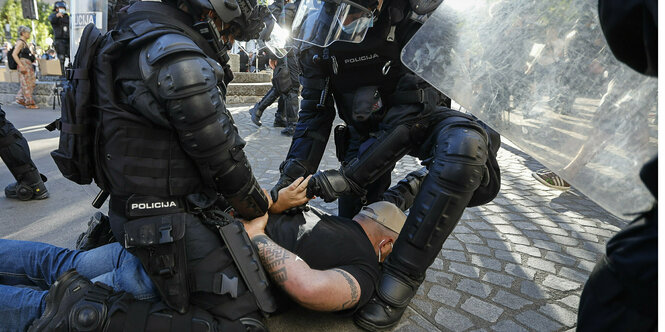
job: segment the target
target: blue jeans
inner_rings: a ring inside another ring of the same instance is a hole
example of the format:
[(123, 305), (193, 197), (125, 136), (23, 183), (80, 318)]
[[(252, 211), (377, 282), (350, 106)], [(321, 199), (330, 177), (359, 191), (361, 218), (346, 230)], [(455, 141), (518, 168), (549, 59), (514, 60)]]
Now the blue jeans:
[(112, 287), (117, 291), (125, 291), (132, 294), (139, 299), (149, 300), (157, 297), (156, 289), (137, 258), (126, 250), (117, 242), (87, 251), (70, 250), (43, 243), (0, 239), (0, 331), (25, 331), (33, 320), (41, 316), (45, 307), (45, 298), (48, 289), (61, 274), (71, 269), (76, 269), (78, 273), (94, 282), (99, 281)]

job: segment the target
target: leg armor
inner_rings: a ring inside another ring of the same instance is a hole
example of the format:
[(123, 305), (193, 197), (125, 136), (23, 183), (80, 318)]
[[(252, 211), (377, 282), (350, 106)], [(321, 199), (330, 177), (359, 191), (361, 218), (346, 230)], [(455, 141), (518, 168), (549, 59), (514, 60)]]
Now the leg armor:
[(299, 99), (300, 85), (299, 81), (300, 69), (296, 54), (292, 51), (287, 54), (286, 63), (289, 73), (291, 81), (291, 86), (289, 90), (286, 94), (285, 103), (285, 115), (288, 125), (294, 127), (293, 130), (295, 130), (295, 125), (298, 120)]
[(274, 87), (272, 87), (261, 100), (250, 109), (250, 113), (252, 122), (258, 126), (261, 126), (262, 124), (260, 120), (265, 110), (280, 96)]
[(295, 128), (298, 118), (298, 92), (292, 89), (288, 93), (281, 95), (283, 96), (279, 99), (283, 101), (283, 117), (286, 123), (285, 129), (281, 131), (282, 134), (288, 136), (293, 136), (295, 132)]
[(366, 196), (365, 188), (394, 167), (395, 163), (410, 151), (412, 144), (411, 133), (417, 131), (418, 126), (409, 127), (405, 125), (399, 125), (389, 133), (378, 139), (378, 142), (373, 145), (359, 158), (353, 160), (339, 171), (331, 170), (316, 173), (309, 182), (308, 189), (308, 196), (318, 196), (329, 202), (334, 200), (343, 195), (353, 194), (360, 196)]
[(280, 96), (278, 100), (278, 105), (277, 109), (275, 113), (275, 118), (273, 123), (273, 127), (277, 128), (278, 127), (285, 127), (286, 125), (285, 110), (284, 112), (285, 103), (284, 94), (280, 94)]
[(45, 177), (39, 173), (35, 165), (30, 157), (30, 152), (27, 141), (19, 131), (5, 117), (5, 112), (0, 109), (0, 157), (5, 163), (17, 181), (9, 185), (5, 188), (5, 193), (8, 198), (17, 198), (21, 200), (40, 199), (48, 198), (49, 194), (44, 185)]
[(120, 331), (187, 331), (206, 332), (229, 331), (266, 331), (265, 327), (258, 317), (246, 317), (233, 321), (213, 316), (206, 311), (199, 308), (193, 307), (186, 314), (180, 314), (167, 308), (161, 303), (153, 303), (138, 301), (129, 294), (122, 292), (116, 292), (111, 288), (101, 283), (93, 283), (81, 276), (74, 270), (70, 270), (58, 278), (51, 288), (46, 298), (46, 308), (42, 316), (33, 322), (28, 331), (107, 331), (111, 332)]
[(397, 242), (392, 257), (390, 266), (394, 266), (403, 273), (409, 274), (415, 279), (421, 278), (440, 250), (443, 243), (456, 225), (474, 192), (480, 185), (485, 173), (484, 167), (488, 156), (487, 136), (483, 129), (469, 121), (447, 125), (438, 134), (434, 151), (434, 160), (410, 211), (409, 216)]
[(443, 128), (434, 134), (436, 135), (433, 160), (429, 168), (429, 173), (424, 180), (404, 226), (397, 240), (392, 254), (388, 257), (375, 298), (358, 313), (355, 320), (359, 325), (371, 328), (385, 328), (396, 324), (424, 278), (425, 271), (431, 264), (439, 252), (445, 240), (453, 230), (476, 189), (480, 186), (485, 172), (485, 163), (488, 157), (488, 141), (486, 132), (474, 122), (466, 119), (452, 117), (443, 121)]
[(284, 105), (284, 115), (288, 124), (295, 126), (298, 119), (298, 110), (299, 106), (298, 91), (291, 89), (288, 93), (283, 95), (285, 100)]

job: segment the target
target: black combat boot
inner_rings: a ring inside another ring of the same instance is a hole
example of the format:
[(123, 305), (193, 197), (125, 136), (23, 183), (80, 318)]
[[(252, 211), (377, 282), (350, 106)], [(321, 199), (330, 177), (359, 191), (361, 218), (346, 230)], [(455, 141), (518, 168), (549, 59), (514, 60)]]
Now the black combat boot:
[(250, 109), (249, 112), (251, 116), (251, 121), (256, 125), (260, 127), (261, 125), (262, 127), (262, 123), (260, 120), (264, 110), (258, 109), (257, 105), (259, 104), (255, 104), (255, 106)]
[(284, 117), (277, 114), (275, 114), (275, 119), (273, 123), (273, 127), (278, 128), (278, 127), (285, 128), (287, 127), (287, 123)]
[(45, 199), (49, 197), (49, 193), (44, 184), (47, 180), (47, 178), (36, 170), (34, 170), (25, 174), (16, 182), (9, 184), (5, 189), (5, 194), (7, 198), (12, 198), (26, 201), (34, 199), (37, 200)]
[(295, 124), (290, 124), (286, 126), (285, 129), (281, 130), (281, 134), (287, 136), (291, 137), (294, 135), (295, 131)]
[(407, 280), (411, 278), (396, 275), (388, 271), (384, 271), (381, 277), (380, 282), (375, 294), (370, 301), (357, 312), (354, 317), (354, 322), (359, 326), (367, 330), (372, 331), (380, 330), (389, 328), (397, 324), (401, 318), (411, 300), (415, 295), (419, 286), (423, 281)]
[(260, 120), (264, 112), (279, 96), (279, 94), (273, 86), (260, 101), (254, 105), (254, 107), (249, 110), (251, 117), (252, 122), (258, 126), (263, 126)]

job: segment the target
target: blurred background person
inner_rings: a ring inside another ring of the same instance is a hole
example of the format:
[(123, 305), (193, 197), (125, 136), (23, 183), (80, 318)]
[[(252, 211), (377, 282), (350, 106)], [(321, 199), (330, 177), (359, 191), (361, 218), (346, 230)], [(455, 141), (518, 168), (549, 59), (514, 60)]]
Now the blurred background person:
[(43, 59), (48, 60), (52, 60), (56, 58), (56, 53), (54, 49), (50, 49), (40, 57)]
[(30, 109), (37, 109), (38, 107), (35, 103), (32, 93), (35, 87), (36, 81), (35, 73), (33, 65), (35, 58), (29, 47), (27, 42), (30, 38), (31, 29), (25, 26), (20, 26), (18, 29), (19, 38), (11, 55), (17, 63), (17, 68), (19, 75), (20, 88), (16, 96), (16, 102)]
[(48, 18), (52, 26), (54, 35), (54, 44), (57, 55), (60, 61), (63, 72), (64, 74), (64, 66), (65, 58), (70, 58), (69, 29), (69, 16), (66, 10), (67, 10), (66, 3), (62, 1), (55, 2), (53, 11)]

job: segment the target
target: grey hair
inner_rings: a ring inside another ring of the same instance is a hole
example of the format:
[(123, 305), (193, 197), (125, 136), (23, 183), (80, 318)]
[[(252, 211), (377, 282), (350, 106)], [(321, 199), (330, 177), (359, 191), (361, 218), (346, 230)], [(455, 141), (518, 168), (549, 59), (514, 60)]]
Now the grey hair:
[(23, 32), (27, 32), (29, 33), (31, 32), (31, 28), (30, 28), (26, 26), (21, 25), (20, 27), (19, 25), (18, 32), (19, 37)]

